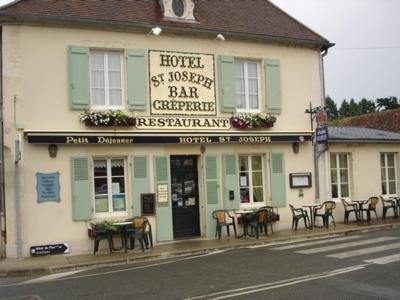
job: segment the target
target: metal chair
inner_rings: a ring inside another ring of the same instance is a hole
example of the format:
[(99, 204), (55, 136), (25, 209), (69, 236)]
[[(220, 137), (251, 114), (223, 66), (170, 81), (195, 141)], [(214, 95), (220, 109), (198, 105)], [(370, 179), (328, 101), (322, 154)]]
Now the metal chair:
[(333, 215), (333, 210), (335, 209), (336, 205), (337, 204), (333, 201), (326, 201), (321, 205), (323, 206), (317, 207), (314, 211), (314, 219), (315, 221), (317, 217), (321, 217), (323, 221), (323, 226), (326, 226), (324, 227), (329, 228), (329, 218), (331, 217), (335, 228), (336, 226), (335, 221)]
[(306, 228), (311, 228), (310, 221), (310, 220), (306, 211), (305, 211), (301, 208), (294, 208), (294, 206), (290, 204), (289, 205), (290, 209), (291, 207), (292, 215), (292, 230), (297, 230), (299, 220), (303, 219), (304, 223)]
[(394, 199), (384, 199), (383, 195), (382, 197), (381, 195), (380, 197), (382, 204), (383, 208), (382, 213), (382, 219), (386, 218), (387, 211), (390, 209), (393, 209), (394, 216), (395, 216), (399, 215), (397, 213), (396, 200)]
[(344, 209), (344, 223), (347, 223), (349, 219), (349, 215), (353, 212), (357, 221), (359, 221), (359, 212), (357, 204), (353, 204), (349, 203), (344, 199), (342, 197), (341, 201), (343, 205)]
[(225, 210), (217, 210), (213, 211), (212, 216), (216, 221), (216, 231), (215, 236), (216, 238), (218, 234), (218, 238), (221, 239), (221, 235), (222, 227), (226, 227), (228, 236), (230, 236), (230, 229), (229, 231), (230, 226), (232, 226), (234, 230), (235, 237), (237, 236), (235, 220), (234, 217), (229, 214), (229, 211)]

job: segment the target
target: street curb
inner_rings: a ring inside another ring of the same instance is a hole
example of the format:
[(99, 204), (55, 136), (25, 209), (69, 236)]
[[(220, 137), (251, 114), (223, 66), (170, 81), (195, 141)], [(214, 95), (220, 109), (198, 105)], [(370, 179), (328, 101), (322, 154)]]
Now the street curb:
[(151, 254), (139, 257), (135, 257), (117, 258), (104, 261), (94, 261), (82, 263), (45, 267), (37, 267), (27, 268), (19, 267), (0, 270), (0, 277), (14, 277), (32, 275), (45, 275), (63, 272), (87, 270), (103, 267), (109, 267), (121, 265), (125, 265), (182, 257), (186, 257), (206, 254), (215, 251), (222, 250), (226, 251), (236, 249), (243, 249), (251, 246), (262, 245), (271, 245), (284, 242), (325, 237), (347, 235), (353, 233), (364, 233), (389, 229), (400, 228), (400, 223), (374, 225), (363, 227), (339, 230), (330, 232), (323, 232), (316, 234), (307, 234), (307, 233), (294, 236), (275, 238), (272, 240), (256, 240), (234, 245), (226, 245), (207, 247), (199, 249), (164, 252), (157, 254)]

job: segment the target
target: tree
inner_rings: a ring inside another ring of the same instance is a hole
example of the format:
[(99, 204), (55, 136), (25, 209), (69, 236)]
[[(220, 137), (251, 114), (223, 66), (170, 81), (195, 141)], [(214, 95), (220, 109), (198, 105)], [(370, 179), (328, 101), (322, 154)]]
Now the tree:
[(341, 104), (339, 111), (339, 117), (341, 118), (350, 117), (351, 115), (350, 106), (346, 99), (345, 98)]
[(350, 100), (349, 107), (349, 115), (347, 117), (357, 116), (361, 114), (360, 111), (359, 104), (356, 102), (355, 102), (353, 98)]
[(362, 98), (360, 102), (359, 101), (359, 106), (360, 114), (365, 114), (372, 113), (376, 111), (376, 106), (374, 102), (375, 101), (369, 100), (365, 99), (367, 98)]
[(337, 108), (337, 104), (333, 101), (329, 95), (328, 95), (325, 100), (325, 103), (328, 110), (328, 118), (331, 122), (331, 120), (335, 120), (339, 118), (339, 113)]
[(400, 104), (397, 98), (392, 96), (391, 97), (387, 97), (381, 98), (376, 99), (377, 106), (377, 110), (380, 111), (390, 110), (393, 109), (400, 108)]

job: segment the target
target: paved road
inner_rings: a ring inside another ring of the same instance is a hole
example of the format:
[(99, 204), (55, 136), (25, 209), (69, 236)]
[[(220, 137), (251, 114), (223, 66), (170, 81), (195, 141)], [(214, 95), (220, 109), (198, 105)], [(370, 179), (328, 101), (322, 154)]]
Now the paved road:
[(395, 229), (354, 235), (318, 238), (259, 247), (252, 247), (225, 252), (216, 252), (206, 255), (161, 261), (151, 263), (90, 270), (66, 274), (57, 274), (45, 277), (33, 278), (12, 278), (0, 279), (0, 299), (19, 299), (23, 296), (36, 295), (31, 299), (233, 299), (389, 299), (400, 299), (400, 229)]

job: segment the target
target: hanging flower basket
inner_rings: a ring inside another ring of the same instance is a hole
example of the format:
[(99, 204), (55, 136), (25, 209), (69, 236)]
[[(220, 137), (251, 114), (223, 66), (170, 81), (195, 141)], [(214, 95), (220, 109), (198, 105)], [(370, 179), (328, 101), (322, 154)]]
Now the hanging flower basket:
[(134, 126), (136, 123), (136, 119), (133, 117), (127, 115), (120, 110), (95, 111), (85, 111), (80, 114), (80, 121), (82, 122), (87, 126)]
[(233, 128), (242, 129), (253, 129), (268, 128), (273, 127), (275, 122), (276, 122), (276, 117), (273, 116), (269, 114), (263, 113), (237, 113), (230, 118), (231, 124)]

